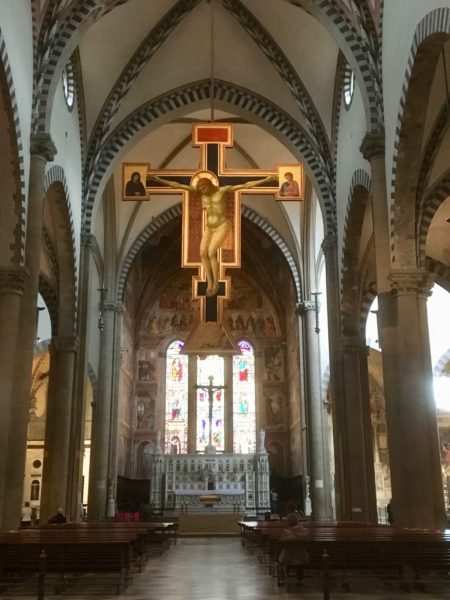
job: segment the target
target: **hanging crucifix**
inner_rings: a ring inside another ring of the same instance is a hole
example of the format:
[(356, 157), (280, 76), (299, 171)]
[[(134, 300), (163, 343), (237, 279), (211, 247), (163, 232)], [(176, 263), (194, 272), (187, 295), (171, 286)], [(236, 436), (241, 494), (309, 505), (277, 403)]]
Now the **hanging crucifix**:
[[(241, 193), (252, 194), (270, 194), (280, 200), (302, 200), (303, 174), (302, 165), (280, 165), (274, 170), (243, 169), (233, 170), (227, 169), (225, 159), (226, 149), (233, 147), (233, 130), (231, 124), (201, 123), (193, 125), (193, 146), (200, 149), (199, 170), (150, 170), (146, 175), (146, 194), (172, 194), (176, 192), (183, 194), (182, 241), (182, 267), (197, 268), (199, 274), (193, 277), (193, 298), (200, 301), (200, 323), (220, 323), (223, 330), (223, 301), (231, 298), (230, 277), (225, 275), (226, 268), (239, 268), (241, 264)], [(138, 164), (125, 167), (136, 177)], [(278, 181), (284, 178), (294, 183), (283, 183), (279, 188)]]

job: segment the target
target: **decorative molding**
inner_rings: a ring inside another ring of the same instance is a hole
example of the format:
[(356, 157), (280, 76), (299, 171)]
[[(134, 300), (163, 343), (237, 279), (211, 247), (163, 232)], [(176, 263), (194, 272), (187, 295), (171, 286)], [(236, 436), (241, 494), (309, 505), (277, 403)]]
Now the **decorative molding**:
[(304, 301), (302, 302), (297, 304), (296, 307), (296, 311), (297, 315), (302, 316), (304, 316), (307, 312), (316, 310), (316, 303), (313, 301)]
[(360, 252), (359, 244), (366, 205), (361, 196), (355, 197), (355, 192), (358, 188), (362, 188), (369, 198), (372, 188), (372, 184), (370, 176), (366, 171), (359, 169), (354, 172), (349, 191), (342, 243), (343, 248), (340, 275), (341, 311), (342, 326), (345, 332), (347, 327), (355, 327), (354, 320), (359, 318), (360, 323), (364, 323), (367, 316), (361, 303), (357, 305), (359, 299), (355, 293), (355, 289), (359, 289), (364, 283), (361, 279), (361, 269), (356, 270), (355, 265), (356, 255)]
[(332, 254), (337, 252), (338, 241), (336, 233), (330, 233), (325, 235), (321, 245), (322, 250), (325, 256)]
[(118, 314), (122, 313), (123, 311), (123, 306), (122, 302), (105, 302), (103, 305), (103, 312), (114, 312)]
[(357, 336), (353, 337), (349, 336), (345, 336), (341, 338), (341, 348), (343, 352), (350, 354), (362, 354), (367, 355), (367, 347), (364, 340), (363, 342), (360, 337)]
[[(299, 158), (307, 163), (312, 175), (313, 180), (317, 186), (324, 214), (325, 231), (334, 232), (336, 228), (336, 214), (334, 193), (323, 171), (323, 167), (314, 142), (297, 121), (273, 103), (249, 90), (225, 81), (215, 80), (213, 92), (216, 101), (238, 107), (263, 121), (269, 128), (273, 129), (284, 139), (287, 146), (294, 147)], [(188, 106), (210, 99), (211, 87), (209, 79), (189, 84), (171, 91), (145, 104), (128, 116), (110, 135), (98, 155), (94, 177), (89, 183), (87, 196), (85, 198), (83, 218), (83, 230), (89, 233), (94, 204), (99, 187), (106, 172), (116, 157), (139, 131), (151, 124), (155, 125), (161, 119), (182, 106)]]
[(63, 336), (57, 335), (52, 337), (51, 342), (51, 347), (55, 349), (56, 351), (61, 352), (77, 352), (79, 344), (79, 340), (77, 336)]
[(141, 43), (122, 71), (99, 112), (99, 116), (93, 128), (89, 141), (84, 172), (84, 180), (87, 189), (96, 169), (96, 157), (104, 143), (110, 130), (114, 118), (123, 100), (144, 67), (157, 51), (179, 23), (199, 4), (200, 0), (179, 0), (159, 21)]
[[(401, 138), (407, 101), (413, 70), (415, 66), (418, 53), (421, 46), (426, 39), (438, 33), (450, 34), (450, 8), (446, 7), (442, 7), (431, 11), (417, 24), (411, 45), (403, 82), (401, 96), (398, 104), (399, 108), (395, 132), (393, 158), (392, 156), (391, 193), (391, 210), (394, 210), (396, 198), (397, 173), (400, 156), (398, 152), (402, 149)], [(423, 184), (429, 158), (432, 153), (432, 148), (427, 146), (425, 150), (425, 155), (423, 160), (424, 168), (424, 172), (419, 173), (418, 187), (417, 192), (420, 193)], [(393, 226), (391, 233), (391, 237), (394, 241), (395, 230)], [(419, 241), (419, 252), (422, 252), (422, 241)], [(438, 135), (439, 125), (437, 124), (436, 134)], [(416, 203), (420, 201), (420, 198), (416, 198)], [(422, 213), (424, 213), (424, 208), (422, 208)], [(393, 257), (395, 261), (395, 253)], [(424, 257), (422, 257), (421, 264)]]
[(444, 264), (428, 256), (424, 260), (425, 267), (429, 273), (433, 273), (436, 278), (435, 282), (445, 289), (450, 293), (450, 266)]
[(317, 151), (321, 158), (324, 169), (329, 179), (330, 187), (334, 187), (334, 181), (333, 164), (331, 158), (330, 142), (324, 126), (318, 113), (301, 79), (281, 48), (253, 14), (243, 4), (240, 0), (222, 0), (222, 4), (236, 18), (247, 33), (254, 41), (279, 74), (296, 101), (302, 115), (307, 123), (310, 133), (317, 145)]
[(21, 131), (19, 113), (11, 68), (7, 50), (0, 26), (0, 61), (2, 68), (0, 66), (0, 90), (2, 91), (5, 102), (6, 115), (9, 125), (10, 130), (11, 162), (10, 166), (11, 174), (15, 180), (15, 191), (13, 199), (15, 216), (17, 225), (13, 234), (14, 241), (11, 245), (11, 262), (17, 265), (24, 264), (25, 258), (25, 228), (26, 200), (25, 173), (22, 136)]
[(404, 270), (392, 271), (389, 277), (392, 287), (393, 292), (398, 295), (415, 294), (419, 296), (429, 297), (435, 280), (435, 275), (423, 269), (412, 269), (410, 270)]
[(420, 265), (424, 265), (426, 257), (426, 241), (429, 229), (434, 216), (441, 205), (450, 195), (450, 168), (436, 181), (431, 189), (424, 193), (422, 200), (421, 209), (417, 217), (417, 242), (418, 260)]
[(317, 18), (327, 29), (336, 40), (350, 65), (355, 62), (364, 85), (362, 92), (367, 101), (368, 129), (372, 131), (380, 131), (384, 128), (383, 95), (381, 73), (381, 66), (382, 62), (380, 40), (370, 14), (358, 5), (358, 13), (353, 12), (334, 0), (286, 0), (291, 4), (303, 9)]
[(8, 267), (4, 268), (0, 267), (0, 294), (16, 294), (22, 297), (29, 275), (28, 270), (24, 267)]
[(30, 152), (31, 156), (39, 157), (43, 159), (47, 162), (53, 161), (57, 151), (56, 147), (49, 133), (38, 133), (30, 135)]
[(372, 132), (367, 132), (360, 146), (360, 150), (364, 158), (370, 162), (374, 159), (379, 158), (383, 158), (385, 154), (385, 135), (384, 131)]

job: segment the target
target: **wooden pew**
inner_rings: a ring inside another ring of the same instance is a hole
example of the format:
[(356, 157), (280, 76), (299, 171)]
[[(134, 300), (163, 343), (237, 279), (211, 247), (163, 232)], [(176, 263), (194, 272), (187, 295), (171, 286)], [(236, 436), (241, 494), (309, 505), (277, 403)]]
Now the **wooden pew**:
[(56, 576), (56, 591), (59, 592), (81, 581), (80, 574), (96, 574), (91, 584), (100, 585), (114, 585), (118, 594), (132, 581), (132, 545), (137, 539), (139, 533), (135, 531), (75, 530), (58, 528), (49, 530), (31, 528), (17, 532), (0, 532), (1, 585), (8, 588), (13, 584), (22, 582), (26, 577), (31, 578), (39, 572), (39, 556), (42, 550), (46, 553), (46, 572)]
[(311, 522), (302, 522), (302, 527), (308, 529), (308, 535), (299, 539), (295, 535), (295, 527), (288, 529), (279, 524), (264, 522), (242, 523), (241, 529), (244, 545), (254, 545), (253, 551), (265, 564), (269, 564), (270, 572), (277, 575), (280, 585), (285, 583), (278, 560), (282, 549), (288, 546), (295, 551), (295, 545), (306, 546), (310, 559), (306, 569), (308, 573), (322, 574), (324, 552), (328, 553), (330, 570), (334, 578), (338, 575), (343, 589), (350, 589), (350, 575), (365, 573), (393, 580), (399, 583), (403, 589), (409, 589), (410, 585), (406, 576), (408, 570), (412, 570), (414, 575), (414, 583), (418, 589), (424, 589), (426, 579), (430, 580), (430, 572), (442, 574), (441, 581), (447, 581), (450, 570), (450, 537), (448, 533), (440, 531), (400, 530), (387, 526), (370, 524)]

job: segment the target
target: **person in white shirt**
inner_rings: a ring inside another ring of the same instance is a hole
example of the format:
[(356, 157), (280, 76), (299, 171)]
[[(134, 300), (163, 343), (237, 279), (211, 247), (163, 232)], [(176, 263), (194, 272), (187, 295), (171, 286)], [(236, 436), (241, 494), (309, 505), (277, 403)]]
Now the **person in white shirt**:
[(20, 523), (22, 527), (28, 527), (31, 525), (32, 515), (32, 509), (29, 502), (25, 502), (25, 504), (22, 510), (21, 519), (21, 523)]

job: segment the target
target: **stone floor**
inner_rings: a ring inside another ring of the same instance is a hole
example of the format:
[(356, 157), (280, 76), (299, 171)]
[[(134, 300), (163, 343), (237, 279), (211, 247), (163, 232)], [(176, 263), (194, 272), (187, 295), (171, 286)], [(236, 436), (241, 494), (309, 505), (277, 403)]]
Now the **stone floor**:
[[(161, 557), (151, 558), (144, 572), (134, 575), (134, 582), (122, 596), (115, 595), (112, 591), (100, 590), (94, 595), (80, 588), (76, 590), (68, 591), (62, 596), (45, 596), (45, 600), (71, 598), (77, 600), (270, 600), (291, 599), (322, 600), (323, 596), (318, 585), (319, 581), (305, 581), (302, 588), (288, 593), (282, 588), (277, 587), (276, 581), (267, 574), (267, 569), (260, 564), (241, 546), (238, 538), (183, 538)], [(382, 582), (361, 578), (352, 583), (352, 592), (331, 592), (331, 600), (429, 600), (450, 600), (450, 586), (437, 588), (426, 593), (413, 592), (409, 593), (400, 592), (395, 589), (387, 590)], [(24, 596), (0, 594), (2, 600), (21, 600)], [(25, 600), (30, 600), (31, 596), (27, 596)]]

